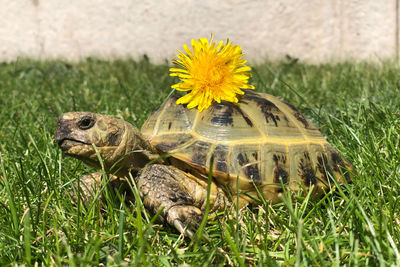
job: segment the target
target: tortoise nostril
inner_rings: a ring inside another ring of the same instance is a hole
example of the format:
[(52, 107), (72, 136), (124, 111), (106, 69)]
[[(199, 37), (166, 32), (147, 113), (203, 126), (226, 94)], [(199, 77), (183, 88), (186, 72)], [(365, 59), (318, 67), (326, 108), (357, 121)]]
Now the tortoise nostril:
[(64, 118), (63, 115), (62, 115), (57, 118), (57, 126), (55, 135), (54, 140), (56, 142), (60, 145), (64, 140), (70, 133), (71, 131), (69, 127), (69, 125)]
[(63, 121), (62, 116), (59, 116), (57, 119), (57, 127), (59, 127), (59, 126), (62, 122)]

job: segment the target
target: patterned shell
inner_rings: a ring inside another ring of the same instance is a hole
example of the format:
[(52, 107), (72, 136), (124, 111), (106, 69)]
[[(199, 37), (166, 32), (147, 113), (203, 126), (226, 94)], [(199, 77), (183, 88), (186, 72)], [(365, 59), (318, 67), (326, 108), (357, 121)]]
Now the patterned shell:
[(172, 157), (205, 174), (210, 170), (210, 162), (213, 158), (213, 176), (219, 184), (227, 185), (234, 193), (238, 185), (241, 192), (245, 192), (251, 196), (257, 196), (254, 184), (263, 186), (261, 190), (266, 198), (273, 202), (279, 202), (278, 194), (282, 193), (282, 184), (288, 185), (292, 190), (298, 190), (301, 183), (306, 187), (313, 185), (317, 188), (313, 192), (321, 192), (331, 181), (331, 177), (336, 178), (339, 183), (351, 180), (347, 170), (351, 169), (351, 165), (330, 145), (313, 124), (309, 121), (293, 106), (270, 95), (251, 91), (247, 91), (237, 104), (227, 102), (213, 103), (211, 107), (201, 112), (196, 109), (188, 109), (183, 105), (176, 105), (177, 97), (172, 96), (146, 120), (141, 130), (145, 137), (163, 153), (170, 153)]

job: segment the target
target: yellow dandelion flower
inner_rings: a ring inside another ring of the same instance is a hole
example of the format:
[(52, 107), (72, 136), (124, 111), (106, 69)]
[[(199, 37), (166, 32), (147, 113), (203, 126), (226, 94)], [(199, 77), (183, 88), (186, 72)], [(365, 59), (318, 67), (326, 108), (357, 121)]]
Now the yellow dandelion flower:
[(201, 38), (197, 41), (192, 39), (191, 43), (193, 50), (192, 52), (187, 45), (184, 45), (185, 54), (179, 50), (178, 59), (172, 62), (181, 68), (170, 68), (170, 76), (177, 76), (181, 82), (173, 85), (172, 88), (181, 91), (192, 91), (177, 100), (176, 104), (187, 104), (188, 108), (198, 107), (200, 111), (209, 107), (214, 99), (218, 104), (222, 100), (237, 103), (238, 101), (237, 94), (242, 95), (245, 93), (240, 89), (254, 89), (254, 86), (248, 84), (248, 79), (252, 76), (249, 72), (252, 68), (243, 65), (248, 61), (242, 58), (243, 55), (241, 47), (233, 44), (228, 39), (225, 45), (222, 40), (216, 45), (212, 36), (210, 42), (205, 38)]

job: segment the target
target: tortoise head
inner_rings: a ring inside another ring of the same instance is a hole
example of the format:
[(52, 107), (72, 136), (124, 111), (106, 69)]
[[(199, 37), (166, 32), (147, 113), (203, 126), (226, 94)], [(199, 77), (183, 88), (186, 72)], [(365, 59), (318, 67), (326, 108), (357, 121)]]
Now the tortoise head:
[(131, 169), (139, 169), (147, 163), (148, 159), (143, 155), (143, 151), (151, 147), (136, 128), (127, 122), (110, 116), (86, 112), (71, 112), (61, 115), (58, 119), (57, 128), (55, 136), (55, 140), (65, 154), (81, 160), (89, 165), (97, 168), (101, 168), (100, 161), (98, 155), (99, 154), (107, 170), (125, 172)]

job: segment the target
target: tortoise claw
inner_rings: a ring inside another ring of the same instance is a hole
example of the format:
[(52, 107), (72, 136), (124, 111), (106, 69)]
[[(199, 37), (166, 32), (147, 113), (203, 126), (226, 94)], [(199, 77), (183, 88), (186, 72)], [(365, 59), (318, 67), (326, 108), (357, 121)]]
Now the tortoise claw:
[(176, 219), (173, 222), (174, 227), (182, 234), (185, 236), (189, 237), (191, 239), (195, 238), (194, 237), (194, 233), (183, 224), (180, 220)]
[[(180, 220), (176, 219), (175, 221), (174, 219), (173, 225), (179, 232), (185, 236), (190, 238), (190, 239), (194, 240), (196, 236), (196, 233), (195, 233), (186, 227), (185, 226)], [(201, 237), (208, 241), (210, 241), (210, 238), (203, 232), (201, 235)]]

